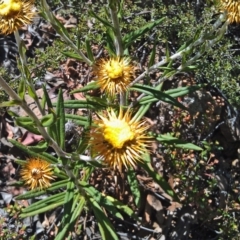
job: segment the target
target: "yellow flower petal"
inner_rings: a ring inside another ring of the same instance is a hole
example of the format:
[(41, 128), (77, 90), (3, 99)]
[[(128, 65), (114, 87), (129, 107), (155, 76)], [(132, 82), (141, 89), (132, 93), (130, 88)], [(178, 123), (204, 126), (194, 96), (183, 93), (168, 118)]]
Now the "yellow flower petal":
[(32, 158), (27, 160), (20, 171), (21, 178), (23, 179), (25, 183), (30, 189), (34, 189), (39, 187), (41, 189), (49, 187), (51, 185), (49, 181), (54, 180), (55, 177), (53, 175), (52, 169), (49, 162), (42, 160), (38, 158)]
[(25, 25), (31, 23), (32, 20), (36, 13), (33, 10), (33, 8), (34, 0), (2, 0), (0, 6), (0, 33), (6, 35), (11, 33), (19, 29)]
[(127, 89), (127, 87), (131, 82), (133, 78), (134, 72), (133, 66), (130, 63), (130, 59), (125, 57), (121, 58), (119, 57), (115, 57), (117, 58), (111, 58), (107, 60), (103, 59), (102, 59), (97, 62), (93, 68), (94, 73), (96, 76), (97, 82), (100, 87), (101, 91), (113, 96), (119, 93), (125, 92)]
[(100, 120), (95, 121), (90, 132), (90, 147), (92, 151), (95, 156), (100, 158), (107, 165), (115, 169), (119, 169), (121, 172), (123, 166), (127, 168), (130, 167), (136, 167), (136, 161), (142, 161), (142, 155), (148, 151), (152, 141), (151, 137), (147, 136), (144, 132), (150, 127), (143, 121), (135, 121), (131, 119), (131, 115), (129, 109), (124, 115), (121, 109), (120, 110), (118, 117), (116, 115), (113, 110), (107, 112), (107, 117), (100, 116)]
[(227, 11), (227, 19), (229, 23), (234, 23), (232, 22), (240, 23), (240, 1), (238, 0), (220, 0), (220, 8)]

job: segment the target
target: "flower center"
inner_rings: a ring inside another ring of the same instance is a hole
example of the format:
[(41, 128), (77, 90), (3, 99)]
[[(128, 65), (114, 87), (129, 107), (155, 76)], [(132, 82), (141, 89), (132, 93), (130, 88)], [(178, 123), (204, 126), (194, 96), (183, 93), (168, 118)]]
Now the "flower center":
[(134, 132), (131, 129), (129, 125), (125, 122), (118, 119), (110, 121), (105, 125), (105, 127), (103, 133), (104, 139), (115, 148), (120, 149), (121, 149), (126, 142), (129, 141), (133, 140), (134, 136)]
[(113, 79), (115, 79), (121, 77), (122, 77), (123, 73), (123, 67), (121, 63), (115, 60), (111, 61), (107, 64), (106, 69), (107, 72), (109, 77)]
[(3, 0), (5, 1), (1, 1), (0, 8), (0, 16), (5, 17), (13, 17), (17, 15), (22, 9), (22, 2), (17, 0)]
[(41, 170), (37, 169), (38, 168), (33, 168), (31, 172), (32, 173), (32, 177), (37, 180), (41, 178), (42, 178), (42, 174)]

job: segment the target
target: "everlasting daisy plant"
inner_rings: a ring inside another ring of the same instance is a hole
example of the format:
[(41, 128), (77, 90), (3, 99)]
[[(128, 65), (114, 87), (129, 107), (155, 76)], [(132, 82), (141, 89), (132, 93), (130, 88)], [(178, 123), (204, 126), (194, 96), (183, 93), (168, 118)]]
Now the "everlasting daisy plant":
[(104, 91), (108, 94), (112, 96), (116, 94), (122, 93), (126, 91), (127, 87), (133, 79), (134, 71), (133, 65), (130, 64), (130, 59), (126, 57), (121, 58), (119, 57), (113, 57), (115, 58), (106, 59), (102, 59), (98, 61), (95, 65), (93, 69), (94, 73), (97, 77), (97, 82), (100, 87), (101, 91), (104, 92)]
[(6, 35), (12, 33), (27, 24), (31, 23), (32, 20), (35, 15), (35, 13), (33, 9), (34, 5), (34, 0), (2, 0), (0, 3), (0, 31), (1, 33)]
[(27, 161), (23, 166), (20, 172), (20, 174), (25, 183), (31, 190), (34, 189), (39, 188), (41, 189), (49, 187), (51, 185), (49, 181), (54, 180), (53, 172), (49, 162), (46, 161), (38, 158), (32, 158), (27, 160)]
[(103, 160), (106, 165), (115, 169), (122, 171), (122, 166), (129, 167), (135, 167), (137, 161), (142, 161), (142, 156), (147, 150), (151, 142), (152, 142), (149, 136), (147, 136), (145, 132), (149, 127), (145, 121), (136, 121), (131, 118), (131, 114), (129, 110), (124, 114), (121, 108), (118, 117), (113, 110), (107, 111), (107, 117), (99, 116), (100, 120), (95, 121), (95, 124), (92, 128), (90, 135), (90, 143), (93, 154), (94, 153)]
[(221, 7), (222, 9), (227, 11), (227, 19), (229, 23), (234, 23), (232, 22), (239, 23), (240, 23), (240, 1), (238, 0), (221, 0)]

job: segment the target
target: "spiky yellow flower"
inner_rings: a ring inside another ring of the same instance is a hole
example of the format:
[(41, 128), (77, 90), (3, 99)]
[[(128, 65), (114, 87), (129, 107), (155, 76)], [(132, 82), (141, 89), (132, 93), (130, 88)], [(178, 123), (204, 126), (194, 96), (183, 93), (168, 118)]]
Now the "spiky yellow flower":
[(240, 0), (220, 0), (220, 5), (222, 9), (227, 11), (227, 19), (229, 23), (234, 23), (232, 22), (240, 23)]
[(127, 168), (131, 166), (134, 167), (136, 166), (136, 162), (142, 160), (142, 155), (147, 152), (152, 141), (150, 137), (145, 134), (145, 132), (149, 127), (146, 123), (146, 121), (137, 121), (131, 118), (131, 114), (129, 110), (124, 114), (122, 110), (121, 108), (118, 117), (116, 115), (113, 110), (107, 112), (107, 117), (99, 116), (101, 118), (95, 122), (90, 132), (90, 144), (92, 152), (98, 157), (103, 160), (104, 163), (109, 166), (122, 171), (122, 166), (125, 166)]
[(99, 85), (102, 92), (104, 91), (108, 94), (112, 96), (126, 91), (127, 87), (132, 80), (134, 75), (134, 72), (133, 65), (130, 64), (130, 59), (126, 57), (121, 58), (119, 57), (114, 57), (116, 58), (111, 58), (107, 60), (106, 59), (102, 59), (97, 62), (93, 68), (94, 73), (96, 76), (98, 85)]
[(49, 181), (54, 180), (53, 172), (49, 162), (46, 161), (38, 158), (31, 158), (26, 161), (26, 162), (22, 167), (20, 174), (25, 183), (30, 189), (34, 189), (39, 187), (41, 189), (49, 187), (51, 185)]
[(35, 13), (33, 9), (34, 0), (1, 0), (0, 3), (0, 33), (3, 34), (9, 34), (17, 30), (25, 25), (30, 23), (34, 17)]

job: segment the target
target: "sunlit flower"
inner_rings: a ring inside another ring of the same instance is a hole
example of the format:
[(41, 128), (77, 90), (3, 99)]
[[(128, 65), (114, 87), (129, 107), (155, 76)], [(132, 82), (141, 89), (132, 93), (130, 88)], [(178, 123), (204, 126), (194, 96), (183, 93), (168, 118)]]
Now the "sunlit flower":
[(222, 9), (227, 11), (227, 19), (229, 23), (234, 23), (232, 22), (240, 23), (240, 1), (238, 0), (220, 0), (220, 5)]
[(107, 117), (100, 116), (99, 115), (100, 119), (94, 122), (93, 126), (90, 132), (90, 144), (93, 155), (94, 154), (100, 159), (102, 159), (105, 164), (115, 169), (122, 171), (122, 166), (125, 166), (127, 168), (131, 166), (136, 168), (136, 162), (142, 160), (142, 155), (148, 151), (152, 140), (150, 137), (145, 134), (145, 132), (149, 127), (146, 123), (146, 121), (137, 121), (132, 118), (129, 109), (124, 115), (121, 108), (119, 113), (118, 118), (113, 110), (107, 112)]
[(26, 161), (26, 162), (22, 167), (20, 174), (25, 183), (30, 189), (34, 189), (39, 187), (41, 189), (49, 187), (51, 185), (49, 181), (54, 180), (53, 172), (49, 162), (46, 161), (38, 158), (31, 158)]
[(102, 92), (104, 91), (108, 94), (112, 96), (126, 91), (128, 84), (132, 81), (134, 73), (133, 65), (130, 64), (130, 59), (126, 57), (121, 58), (119, 57), (114, 57), (116, 58), (111, 58), (107, 60), (106, 59), (102, 59), (98, 61), (95, 65), (93, 69), (94, 73), (96, 76), (98, 84), (99, 85)]
[(25, 25), (30, 23), (34, 17), (35, 13), (33, 10), (33, 6), (34, 0), (1, 0), (0, 3), (0, 33), (3, 34), (9, 34), (17, 30)]

